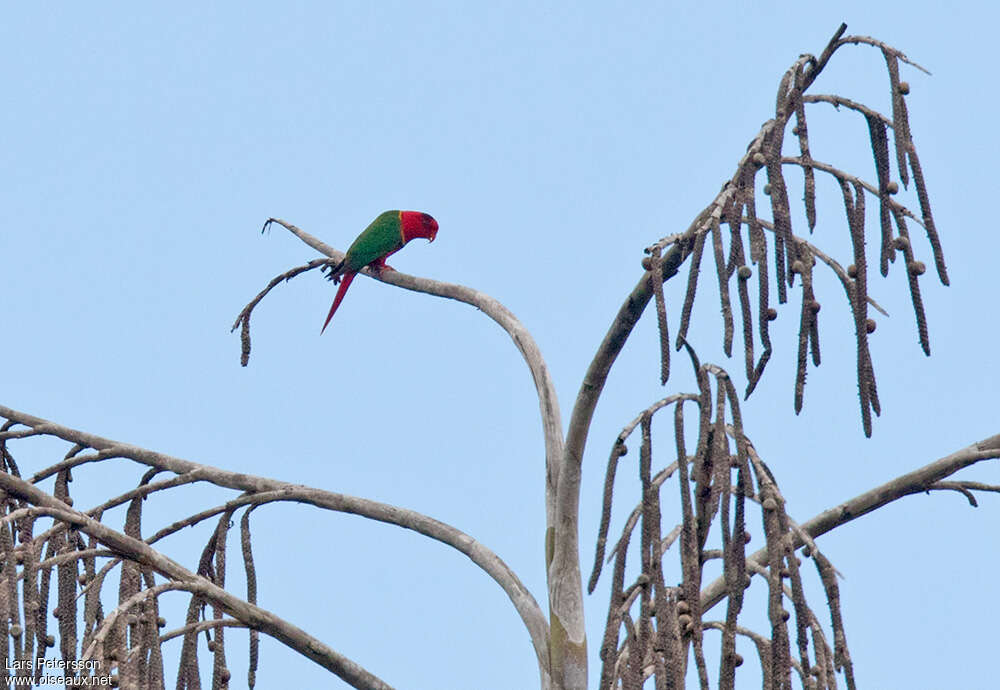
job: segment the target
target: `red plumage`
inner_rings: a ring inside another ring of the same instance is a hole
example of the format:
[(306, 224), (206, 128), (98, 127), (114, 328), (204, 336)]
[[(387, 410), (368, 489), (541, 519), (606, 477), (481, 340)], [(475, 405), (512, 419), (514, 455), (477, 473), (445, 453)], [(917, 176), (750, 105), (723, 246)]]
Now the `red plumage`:
[(323, 333), (343, 299), (349, 286), (356, 274), (366, 266), (370, 266), (377, 272), (387, 269), (394, 270), (384, 263), (386, 258), (400, 249), (413, 239), (422, 238), (434, 241), (438, 230), (438, 224), (432, 216), (423, 212), (393, 210), (382, 213), (358, 236), (346, 252), (344, 259), (339, 265), (332, 267), (327, 277), (332, 280), (340, 279), (340, 285), (321, 332)]
[(357, 273), (345, 273), (342, 277), (337, 293), (321, 330), (321, 335), (331, 320), (343, 299), (349, 286)]

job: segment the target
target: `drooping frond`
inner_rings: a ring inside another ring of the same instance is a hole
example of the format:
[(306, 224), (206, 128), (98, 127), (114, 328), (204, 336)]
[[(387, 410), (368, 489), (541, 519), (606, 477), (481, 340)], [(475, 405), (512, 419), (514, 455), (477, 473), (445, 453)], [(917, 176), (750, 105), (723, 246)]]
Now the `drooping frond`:
[[(797, 167), (802, 171), (804, 212), (809, 233), (817, 226), (816, 175), (830, 175), (842, 189), (847, 218), (845, 223), (853, 249), (847, 289), (857, 345), (857, 377), (864, 434), (872, 434), (871, 412), (880, 413), (868, 340), (877, 323), (868, 317), (869, 291), (865, 213), (866, 195), (879, 200), (878, 266), (885, 277), (899, 252), (903, 255), (922, 350), (929, 355), (930, 343), (918, 279), (924, 272), (924, 263), (916, 259), (906, 219), (924, 227), (940, 281), (947, 286), (949, 281), (924, 179), (912, 136), (905, 97), (911, 87), (899, 78), (899, 62), (911, 63), (902, 53), (872, 38), (843, 35), (847, 26), (842, 26), (819, 57), (802, 55), (779, 80), (774, 117), (766, 122), (751, 142), (733, 174), (710, 205), (696, 219), (687, 232), (663, 238), (644, 250), (657, 258), (668, 244), (683, 247), (689, 264), (675, 347), (687, 340), (703, 255), (708, 242), (716, 264), (722, 320), (722, 348), (731, 357), (735, 328), (730, 284), (735, 279), (742, 321), (747, 397), (754, 390), (774, 352), (768, 325), (780, 312), (769, 300), (773, 289), (778, 305), (786, 303), (798, 275), (801, 292), (794, 404), (797, 413), (803, 407), (807, 360), (819, 365), (818, 314), (820, 303), (811, 271), (818, 257), (813, 244), (796, 235), (785, 167)], [(844, 96), (807, 93), (837, 49), (850, 44), (872, 45), (883, 54), (889, 75), (891, 118)], [(826, 104), (861, 114), (866, 120), (874, 162), (874, 183), (825, 162), (810, 145), (808, 118), (810, 109)], [(913, 178), (919, 215), (895, 199), (900, 185), (892, 179), (889, 129), (898, 177), (905, 187)], [(757, 201), (758, 186), (768, 200), (770, 218), (761, 218)], [(798, 155), (785, 155), (785, 130), (790, 127)], [(756, 270), (757, 309), (751, 311), (750, 278)], [(763, 350), (755, 356), (752, 332), (756, 326)], [(658, 306), (667, 301), (656, 287)], [(660, 323), (661, 342), (668, 327)], [(729, 227), (728, 238), (720, 231), (723, 224)], [(742, 247), (749, 246), (749, 263)], [(652, 278), (662, 280), (662, 270)]]

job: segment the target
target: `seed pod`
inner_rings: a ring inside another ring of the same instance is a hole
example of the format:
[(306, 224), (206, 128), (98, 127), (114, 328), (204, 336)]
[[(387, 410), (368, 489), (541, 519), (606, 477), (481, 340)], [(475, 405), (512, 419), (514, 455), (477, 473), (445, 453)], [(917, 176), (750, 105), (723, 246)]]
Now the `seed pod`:
[(752, 269), (748, 266), (744, 265), (740, 266), (737, 272), (738, 277), (742, 280), (748, 280), (752, 275)]
[(899, 186), (895, 181), (891, 181), (886, 185), (886, 190), (889, 194), (893, 195), (897, 194), (899, 190)]
[(763, 189), (763, 193), (766, 195), (770, 195), (771, 193), (771, 186), (769, 183), (764, 185)]
[(853, 279), (856, 279), (857, 275), (857, 268), (855, 264), (850, 264), (847, 269), (848, 276)]
[(766, 315), (768, 321), (772, 321), (776, 320), (778, 315), (776, 309), (772, 308), (767, 309)]
[(866, 332), (869, 334), (873, 333), (876, 330), (877, 324), (872, 318), (867, 319), (865, 324)]
[(919, 276), (923, 274), (926, 270), (925, 264), (920, 261), (913, 261), (908, 264), (908, 268), (911, 274)]
[(814, 314), (818, 313), (821, 309), (821, 305), (817, 300), (812, 300), (808, 305), (809, 310)]
[(910, 86), (908, 82), (904, 81), (899, 83), (899, 92), (903, 95), (908, 95), (910, 92)]

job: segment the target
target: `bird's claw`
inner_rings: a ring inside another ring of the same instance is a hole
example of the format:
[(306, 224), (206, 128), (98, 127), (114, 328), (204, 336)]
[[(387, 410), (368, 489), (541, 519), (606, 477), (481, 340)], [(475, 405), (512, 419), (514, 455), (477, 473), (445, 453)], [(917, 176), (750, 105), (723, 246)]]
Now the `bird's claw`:
[(341, 274), (337, 272), (343, 262), (334, 261), (334, 260), (330, 258), (321, 268), (321, 272), (324, 272), (326, 278), (335, 284), (339, 284), (341, 279)]
[(393, 267), (385, 263), (384, 260), (378, 260), (369, 265), (370, 270), (376, 275), (381, 275), (382, 272), (387, 271), (396, 271)]

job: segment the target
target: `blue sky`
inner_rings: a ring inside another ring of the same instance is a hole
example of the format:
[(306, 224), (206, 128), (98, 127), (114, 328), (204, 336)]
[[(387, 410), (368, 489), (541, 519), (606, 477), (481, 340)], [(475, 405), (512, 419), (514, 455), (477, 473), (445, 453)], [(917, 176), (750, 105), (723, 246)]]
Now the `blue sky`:
[[(621, 7), (592, 3), (290, 3), (277, 10), (264, 3), (220, 3), (184, 9), (115, 4), (11, 5), (0, 26), (5, 82), (1, 254), (5, 325), (1, 403), (61, 423), (200, 462), (397, 504), (454, 524), (497, 552), (543, 602), (543, 446), (531, 378), (506, 334), (469, 307), (358, 279), (324, 337), (318, 333), (334, 290), (314, 272), (276, 289), (255, 312), (251, 366), (239, 367), (239, 337), (228, 330), (243, 305), (273, 276), (316, 255), (286, 232), (258, 233), (264, 218), (280, 216), (341, 249), (382, 209), (411, 208), (434, 213), (442, 228), (435, 244), (413, 243), (392, 262), (401, 270), (477, 288), (502, 301), (531, 329), (550, 365), (567, 420), (581, 376), (615, 312), (639, 276), (643, 246), (684, 228), (715, 194), (773, 108), (778, 79), (801, 52), (818, 53), (840, 23), (898, 46), (935, 76), (904, 67), (911, 121), (952, 277), (951, 288), (923, 279), (933, 357), (922, 356), (902, 275), (872, 281), (869, 292), (893, 315), (880, 323), (872, 346), (883, 411), (870, 441), (860, 433), (849, 312), (837, 285), (821, 284), (823, 366), (810, 371), (803, 414), (792, 411), (796, 307), (787, 305), (776, 325), (776, 353), (758, 390), (743, 408), (749, 435), (778, 478), (792, 515), (799, 519), (1000, 430), (996, 413), (996, 234), (990, 215), (998, 150), (993, 41), (998, 12), (990, 4), (848, 3), (793, 12), (787, 3), (713, 5), (702, 10), (643, 2)], [(261, 605), (289, 619), (398, 687), (534, 688), (538, 677), (528, 637), (500, 589), (461, 555), (409, 532), (290, 504), (255, 511)], [(985, 495), (975, 511), (958, 495), (913, 496), (822, 538), (820, 545), (845, 577), (840, 584), (856, 674), (862, 687), (989, 688), (997, 598), (991, 595), (997, 498)], [(656, 334), (649, 312), (625, 349), (597, 411), (584, 464), (582, 560), (589, 572), (606, 454), (620, 428), (658, 396)], [(813, 90), (852, 97), (888, 113), (888, 84), (881, 55), (869, 47), (844, 48)], [(812, 121), (813, 154), (871, 179), (873, 171), (863, 120), (827, 109)], [(322, 669), (266, 642), (259, 686), (340, 687)], [(725, 365), (741, 383), (742, 363), (722, 356), (718, 309), (706, 279), (691, 338), (703, 360)], [(815, 243), (844, 258), (849, 246), (838, 189), (823, 185)], [(192, 489), (148, 501), (147, 530), (228, 496), (208, 489)], [(142, 472), (122, 464), (121, 474), (77, 472), (74, 490), (82, 507), (114, 485), (133, 486)], [(594, 679), (607, 595), (607, 580), (586, 602)], [(194, 569), (206, 532), (168, 543), (167, 553)], [(23, 447), (21, 469), (55, 462), (39, 443)], [(692, 390), (691, 374), (679, 366), (666, 391)], [(618, 488), (620, 514), (636, 493), (625, 479)], [(998, 470), (982, 466), (966, 476), (996, 483)], [(676, 318), (682, 285), (667, 288)], [(234, 688), (244, 683), (245, 667), (234, 661)], [(661, 466), (673, 443), (663, 427)], [(230, 582), (242, 578), (232, 557)]]

